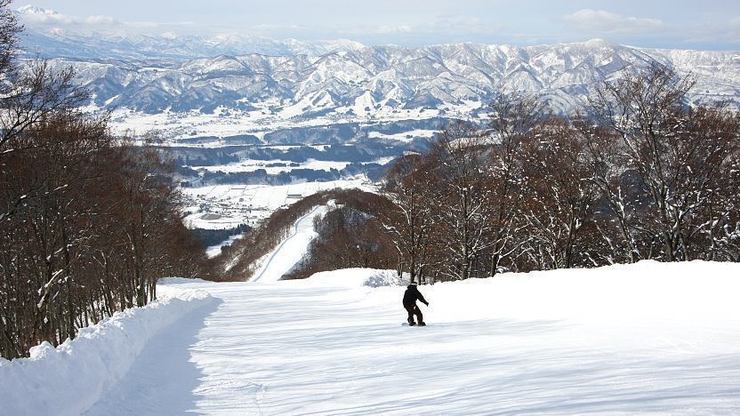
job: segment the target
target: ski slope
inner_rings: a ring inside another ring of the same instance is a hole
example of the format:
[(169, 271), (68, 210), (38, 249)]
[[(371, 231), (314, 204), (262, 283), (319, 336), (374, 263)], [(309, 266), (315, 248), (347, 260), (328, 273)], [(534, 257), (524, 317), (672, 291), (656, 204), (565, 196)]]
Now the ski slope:
[(287, 237), (272, 251), (259, 260), (261, 264), (252, 277), (251, 282), (259, 282), (263, 283), (276, 282), (282, 278), (282, 276), (291, 271), (296, 264), (301, 261), (307, 252), (310, 244), (318, 235), (314, 228), (314, 217), (323, 217), (330, 207), (324, 206), (317, 206), (296, 221)]
[[(254, 283), (216, 283), (178, 280), (162, 283), (167, 290), (207, 291), (215, 301), (208, 307), (184, 316), (152, 337), (123, 376), (100, 393), (85, 415), (157, 415), (168, 414), (249, 415), (567, 415), (582, 414), (635, 415), (735, 415), (740, 407), (740, 317), (736, 300), (740, 282), (740, 265), (698, 262), (675, 264), (643, 263), (589, 270), (562, 270), (440, 284), (420, 289), (431, 305), (423, 309), (428, 328), (402, 327), (406, 314), (399, 303), (404, 289), (393, 273), (359, 269), (322, 273), (307, 280)], [(31, 410), (16, 414), (36, 414), (37, 400), (53, 388), (61, 410), (92, 393), (81, 396), (78, 382), (65, 390), (60, 366), (53, 366), (29, 382), (20, 363), (11, 383), (0, 369), (0, 385), (9, 390), (3, 398)], [(87, 358), (88, 350), (80, 350), (74, 365)]]

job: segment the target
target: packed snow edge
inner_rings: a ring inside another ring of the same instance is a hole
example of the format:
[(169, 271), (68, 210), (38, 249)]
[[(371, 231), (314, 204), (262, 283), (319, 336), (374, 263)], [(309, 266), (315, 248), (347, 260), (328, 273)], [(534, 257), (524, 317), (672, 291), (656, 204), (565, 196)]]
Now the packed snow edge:
[(119, 312), (95, 325), (80, 330), (76, 339), (66, 341), (55, 349), (48, 341), (30, 349), (30, 357), (11, 361), (0, 358), (0, 402), (5, 413), (12, 414), (37, 414), (80, 415), (91, 406), (109, 389), (124, 376), (150, 340), (164, 329), (196, 310), (219, 301), (203, 290), (189, 290), (175, 287), (179, 281), (168, 279), (158, 286), (159, 299), (148, 305)]

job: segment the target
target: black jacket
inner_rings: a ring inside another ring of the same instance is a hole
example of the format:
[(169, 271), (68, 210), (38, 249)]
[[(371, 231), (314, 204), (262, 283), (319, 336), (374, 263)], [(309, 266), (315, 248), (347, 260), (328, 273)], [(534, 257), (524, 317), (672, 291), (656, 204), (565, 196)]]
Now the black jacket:
[(415, 305), (416, 301), (420, 301), (425, 304), (429, 303), (424, 299), (423, 295), (419, 292), (416, 285), (409, 285), (406, 290), (404, 294), (403, 301), (404, 306), (411, 306)]

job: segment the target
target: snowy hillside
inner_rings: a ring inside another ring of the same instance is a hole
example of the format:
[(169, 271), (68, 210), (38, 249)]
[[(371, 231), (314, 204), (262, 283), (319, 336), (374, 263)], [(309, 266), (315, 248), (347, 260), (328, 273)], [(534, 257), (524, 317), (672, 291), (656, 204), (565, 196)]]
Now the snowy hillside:
[(369, 123), (384, 121), (473, 118), (486, 114), (486, 103), (499, 91), (525, 91), (540, 94), (559, 111), (573, 110), (589, 93), (595, 84), (620, 76), (622, 69), (659, 62), (673, 67), (681, 74), (693, 74), (698, 82), (690, 98), (696, 102), (729, 101), (740, 107), (740, 53), (736, 51), (704, 51), (647, 49), (612, 44), (598, 39), (577, 43), (516, 47), (518, 46), (460, 43), (410, 48), (395, 46), (367, 46), (345, 39), (321, 41), (276, 40), (242, 35), (180, 35), (170, 32), (155, 34), (122, 34), (99, 25), (94, 33), (37, 23), (71, 19), (49, 9), (28, 6), (16, 10), (21, 21), (27, 23), (21, 42), (25, 58), (48, 58), (55, 66), (75, 66), (80, 82), (93, 93), (89, 108), (114, 110), (110, 124), (117, 132), (165, 138), (240, 135), (246, 133), (261, 135), (283, 128), (333, 125), (340, 123)]
[(255, 54), (239, 54), (200, 58), (181, 63), (148, 66), (130, 61), (109, 62), (94, 60), (85, 62), (58, 60), (59, 64), (71, 63), (78, 67), (81, 80), (94, 90), (96, 105), (128, 109), (153, 114), (169, 109), (175, 112), (199, 110), (210, 113), (217, 109), (240, 110), (255, 118), (266, 112), (279, 118), (306, 117), (327, 113), (352, 116), (356, 119), (392, 116), (403, 110), (429, 108), (451, 111), (474, 108), (495, 92), (520, 90), (543, 93), (557, 108), (568, 109), (587, 93), (595, 82), (613, 77), (626, 67), (657, 61), (673, 65), (681, 72), (691, 71), (699, 78), (695, 99), (723, 97), (733, 99), (740, 95), (740, 61), (736, 52), (671, 51), (641, 49), (609, 44), (601, 40), (582, 43), (527, 47), (492, 45), (460, 44), (424, 47), (414, 49), (395, 47), (366, 47), (313, 57), (306, 55), (270, 56)]
[[(404, 328), (405, 313), (400, 304), (403, 291), (392, 273), (358, 269), (318, 274), (309, 280), (269, 283), (163, 282), (163, 286), (204, 289), (221, 302), (218, 308), (189, 315), (164, 328), (146, 345), (122, 379), (100, 394), (86, 415), (129, 414), (293, 414), (352, 415), (377, 414), (406, 415), (439, 414), (535, 415), (608, 414), (613, 415), (731, 415), (740, 407), (740, 334), (736, 295), (740, 286), (740, 265), (696, 262), (670, 264), (643, 263), (587, 270), (563, 270), (442, 284), (421, 288), (431, 307), (423, 309), (428, 328)], [(58, 357), (37, 363), (19, 361), (0, 364), (1, 402), (20, 415), (42, 407), (38, 398), (53, 396), (60, 415), (83, 400), (76, 385), (58, 381), (71, 380), (96, 358), (86, 349), (79, 349), (67, 368)], [(128, 341), (110, 336), (111, 349)], [(146, 318), (148, 312), (141, 312), (123, 323)]]
[[(658, 62), (673, 66), (681, 74), (692, 73), (698, 81), (690, 97), (697, 102), (730, 101), (740, 105), (740, 54), (736, 51), (702, 51), (645, 49), (618, 45), (599, 40), (576, 43), (520, 47), (504, 45), (472, 44), (449, 44), (412, 48), (393, 46), (367, 46), (347, 40), (301, 42), (294, 40), (276, 40), (239, 35), (197, 36), (171, 33), (122, 35), (98, 26), (98, 32), (89, 33), (34, 23), (67, 18), (54, 11), (30, 6), (18, 10), (20, 19), (28, 24), (21, 43), (27, 58), (44, 57), (59, 67), (71, 65), (77, 69), (79, 82), (92, 91), (89, 110), (112, 109), (111, 126), (115, 132), (167, 144), (184, 145), (177, 140), (217, 139), (193, 144), (202, 148), (230, 146), (238, 143), (220, 140), (232, 136), (256, 144), (326, 143), (331, 140), (343, 143), (362, 137), (400, 142), (429, 137), (450, 119), (485, 117), (490, 97), (501, 91), (523, 91), (541, 94), (556, 110), (570, 111), (583, 102), (595, 84), (620, 76), (623, 69)], [(353, 123), (361, 134), (348, 138), (333, 131), (317, 131)], [(401, 126), (418, 119), (438, 126)], [(373, 130), (370, 126), (386, 123), (393, 131)]]

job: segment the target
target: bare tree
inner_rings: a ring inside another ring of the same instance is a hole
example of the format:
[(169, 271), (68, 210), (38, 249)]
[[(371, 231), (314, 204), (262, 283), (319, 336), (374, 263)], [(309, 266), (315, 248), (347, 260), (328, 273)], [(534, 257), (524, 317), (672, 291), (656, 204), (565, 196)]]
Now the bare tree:
[(602, 85), (592, 101), (591, 108), (603, 127), (619, 139), (618, 145), (612, 148), (616, 159), (622, 163), (620, 176), (608, 175), (597, 179), (614, 213), (621, 222), (623, 236), (632, 251), (631, 258), (657, 258), (669, 261), (691, 259), (690, 241), (706, 226), (697, 216), (713, 194), (712, 189), (720, 168), (733, 153), (732, 131), (721, 133), (714, 131), (709, 137), (696, 127), (696, 123), (711, 115), (704, 110), (692, 110), (687, 104), (687, 94), (694, 84), (691, 78), (677, 76), (670, 68), (656, 64), (646, 70), (630, 73), (620, 80)]
[(0, 0), (0, 81), (3, 89), (0, 95), (0, 269), (0, 355), (7, 358), (24, 357), (29, 348), (44, 340), (57, 344), (76, 335), (78, 329), (128, 307), (145, 304), (156, 297), (156, 279), (164, 274), (188, 276), (197, 272), (205, 255), (182, 224), (177, 204), (179, 199), (166, 168), (155, 154), (124, 145), (108, 132), (107, 117), (90, 117), (75, 109), (86, 97), (84, 90), (76, 87), (72, 70), (53, 71), (46, 62), (17, 67), (14, 60), (16, 34), (20, 30), (6, 1)]
[(436, 162), (420, 155), (409, 155), (400, 159), (386, 176), (385, 194), (395, 203), (395, 210), (389, 211), (383, 220), (385, 228), (392, 236), (399, 258), (399, 272), (408, 271), (411, 282), (423, 282), (425, 278), (425, 273), (433, 261), (432, 249), (434, 236), (433, 232), (435, 213), (438, 207), (435, 201), (435, 195), (434, 184), (430, 170)]
[(28, 64), (19, 70), (20, 74), (12, 81), (12, 85), (0, 100), (0, 106), (3, 111), (0, 114), (0, 159), (5, 154), (26, 146), (26, 143), (15, 141), (14, 146), (9, 146), (10, 142), (19, 137), (27, 128), (43, 121), (52, 115), (72, 111), (82, 103), (88, 96), (87, 91), (74, 83), (75, 74), (72, 68), (57, 70), (52, 69), (47, 61), (41, 61)]
[(489, 162), (491, 173), (489, 180), (489, 187), (491, 191), (491, 208), (492, 214), (489, 218), (492, 232), (489, 274), (493, 276), (503, 270), (516, 268), (516, 258), (526, 254), (526, 222), (520, 221), (518, 214), (526, 196), (523, 184), (524, 174), (524, 158), (522, 152), (522, 142), (547, 115), (542, 103), (535, 97), (516, 93), (498, 95), (491, 104), (490, 121), (486, 133), (492, 145)]
[(492, 194), (489, 183), (490, 166), (485, 157), (487, 148), (486, 139), (476, 127), (457, 122), (443, 131), (432, 152), (432, 157), (437, 161), (437, 166), (433, 173), (438, 185), (438, 195), (435, 199), (437, 210), (435, 221), (440, 225), (439, 240), (448, 260), (442, 269), (447, 278), (459, 280), (487, 274), (487, 268), (483, 261), (483, 254), (490, 248), (491, 242), (490, 238)]
[(558, 117), (553, 117), (537, 127), (524, 139), (522, 153), (523, 159), (524, 181), (527, 197), (520, 210), (521, 216), (528, 222), (527, 233), (531, 238), (526, 245), (528, 254), (539, 269), (568, 268), (578, 265), (583, 265), (583, 260), (588, 258), (587, 253), (576, 253), (575, 251), (585, 225), (591, 220), (597, 191), (590, 180), (590, 171), (586, 161), (584, 149), (578, 135), (568, 121)]

